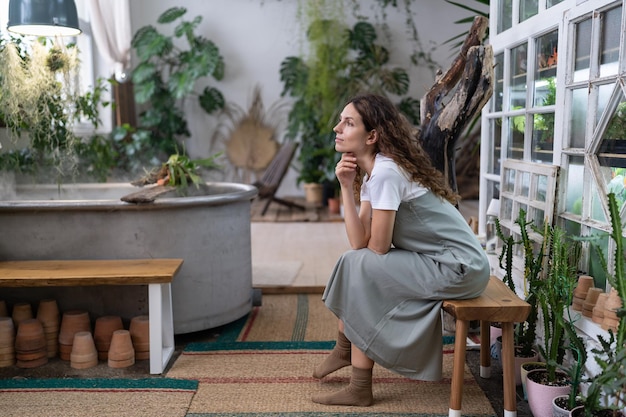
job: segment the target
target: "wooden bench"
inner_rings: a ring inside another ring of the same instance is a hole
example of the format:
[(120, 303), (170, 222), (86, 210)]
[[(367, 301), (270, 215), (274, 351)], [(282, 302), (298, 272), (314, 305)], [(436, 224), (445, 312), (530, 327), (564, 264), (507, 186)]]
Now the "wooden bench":
[(171, 282), (183, 263), (183, 259), (138, 259), (136, 260), (57, 260), (35, 261), (8, 261), (0, 262), (0, 287), (84, 286), (119, 285), (147, 285), (149, 302), (150, 374), (159, 374), (163, 372), (174, 352), (174, 342)]
[(464, 369), (466, 358), (466, 340), (470, 321), (480, 320), (480, 376), (484, 378), (490, 378), (490, 322), (501, 322), (502, 330), (502, 350), (501, 354), (503, 375), (504, 417), (517, 417), (514, 359), (514, 323), (520, 323), (525, 321), (531, 309), (531, 305), (522, 300), (507, 286), (498, 278), (492, 275), (487, 287), (481, 296), (473, 299), (459, 300), (444, 300), (442, 309), (456, 318), (454, 359), (449, 412), (449, 417), (460, 417), (463, 391)]

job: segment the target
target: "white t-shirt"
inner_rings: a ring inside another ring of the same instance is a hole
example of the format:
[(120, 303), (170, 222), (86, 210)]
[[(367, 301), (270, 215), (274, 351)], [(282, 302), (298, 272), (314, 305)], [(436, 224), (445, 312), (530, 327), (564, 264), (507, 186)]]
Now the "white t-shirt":
[(404, 169), (399, 166), (390, 158), (378, 153), (375, 157), (374, 165), (370, 177), (366, 174), (363, 180), (360, 197), (361, 201), (369, 201), (373, 209), (388, 210), (392, 210), (397, 211), (401, 203), (420, 196), (428, 192), (428, 189), (417, 183), (410, 180)]

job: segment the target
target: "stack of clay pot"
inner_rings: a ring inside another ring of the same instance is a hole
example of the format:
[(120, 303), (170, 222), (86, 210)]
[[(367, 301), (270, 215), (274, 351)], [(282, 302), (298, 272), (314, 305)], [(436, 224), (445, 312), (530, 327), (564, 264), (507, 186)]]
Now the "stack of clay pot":
[(13, 305), (12, 316), (15, 327), (18, 328), (20, 323), (25, 320), (34, 318), (32, 311), (31, 304), (24, 302), (18, 302)]
[(48, 358), (52, 358), (58, 355), (58, 339), (60, 324), (60, 314), (56, 300), (52, 299), (40, 300), (37, 312), (37, 318), (42, 324), (46, 341), (47, 353)]
[(149, 318), (146, 314), (141, 316), (137, 316), (132, 319), (130, 325), (129, 330), (135, 352), (135, 360), (143, 360), (150, 359), (150, 350), (149, 327)]
[(59, 355), (62, 360), (69, 361), (71, 360), (72, 345), (73, 343), (75, 334), (82, 331), (90, 332), (91, 330), (89, 315), (87, 311), (79, 310), (64, 311), (59, 332)]
[(593, 313), (593, 309), (597, 301), (598, 297), (603, 291), (599, 288), (592, 287), (588, 289), (587, 295), (583, 303), (582, 310), (582, 314), (587, 317), (591, 318)]
[(135, 355), (129, 330), (115, 330), (113, 333), (108, 354), (108, 366), (112, 368), (123, 368), (131, 366), (135, 363)]
[(601, 327), (606, 330), (610, 329), (615, 332), (619, 324), (619, 318), (616, 313), (617, 309), (621, 308), (622, 306), (621, 300), (618, 293), (616, 289), (612, 288), (610, 292), (606, 301), (605, 302), (605, 307), (603, 321)]
[(13, 321), (11, 317), (1, 316), (0, 319), (0, 367), (5, 367), (14, 365), (15, 361), (15, 329)]
[(599, 295), (595, 305), (594, 305), (591, 318), (594, 323), (602, 325), (604, 318), (604, 313), (606, 301), (608, 298), (608, 293), (601, 293)]
[(98, 355), (92, 334), (88, 331), (80, 331), (75, 333), (72, 345), (72, 349), (70, 357), (70, 367), (77, 369), (84, 369), (93, 367), (98, 364)]
[(17, 333), (15, 339), (15, 348), (16, 366), (23, 368), (34, 368), (46, 364), (48, 360), (46, 345), (46, 341), (42, 324), (39, 320), (32, 318), (21, 321), (17, 329)]
[(99, 360), (108, 360), (108, 352), (110, 347), (112, 335), (114, 331), (124, 329), (121, 317), (117, 316), (103, 316), (96, 319), (94, 330), (94, 335), (93, 335), (98, 355)]
[(581, 275), (578, 279), (578, 283), (574, 291), (573, 297), (572, 308), (577, 311), (581, 311), (589, 289), (590, 288), (594, 287), (593, 277), (586, 275)]

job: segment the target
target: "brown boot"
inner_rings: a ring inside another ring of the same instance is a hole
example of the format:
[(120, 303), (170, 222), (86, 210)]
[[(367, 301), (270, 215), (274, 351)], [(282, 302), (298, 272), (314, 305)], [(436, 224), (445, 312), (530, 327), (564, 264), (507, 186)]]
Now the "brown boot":
[(320, 365), (317, 366), (313, 373), (313, 377), (320, 379), (327, 375), (351, 364), (351, 343), (342, 332), (338, 332), (337, 343), (331, 352)]
[(364, 406), (369, 406), (373, 404), (372, 383), (372, 369), (364, 369), (353, 367), (352, 372), (352, 376), (348, 387), (335, 393), (314, 395), (312, 399), (313, 402), (326, 405)]

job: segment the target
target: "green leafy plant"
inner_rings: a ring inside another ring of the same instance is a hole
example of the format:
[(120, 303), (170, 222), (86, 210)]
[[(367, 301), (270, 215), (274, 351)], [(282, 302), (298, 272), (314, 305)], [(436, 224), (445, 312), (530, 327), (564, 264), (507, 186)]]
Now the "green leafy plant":
[[(144, 26), (135, 33), (131, 44), (137, 54), (138, 62), (132, 77), (134, 85), (136, 103), (147, 104), (147, 109), (140, 114), (139, 128), (129, 138), (146, 145), (141, 149), (151, 155), (153, 147), (167, 155), (176, 153), (177, 137), (190, 135), (182, 104), (185, 98), (196, 95), (200, 107), (210, 114), (224, 108), (226, 102), (221, 92), (215, 87), (207, 86), (199, 95), (195, 94), (196, 81), (209, 76), (219, 81), (223, 78), (225, 67), (224, 61), (215, 43), (195, 33), (202, 19), (199, 15), (190, 21), (182, 19), (188, 10), (182, 7), (172, 7), (161, 14), (157, 20), (157, 24), (166, 25), (176, 23), (172, 35), (165, 35), (151, 25)], [(178, 46), (186, 41), (186, 48), (182, 49)]]
[[(310, 52), (308, 57), (290, 56), (281, 63), (280, 76), (283, 86), (282, 96), (288, 95), (296, 99), (288, 117), (287, 137), (292, 140), (299, 139), (301, 143), (299, 161), (301, 166), (298, 182), (322, 182), (326, 179), (334, 179), (335, 156), (333, 127), (343, 106), (349, 97), (363, 91), (400, 96), (407, 94), (409, 83), (409, 75), (404, 69), (390, 66), (388, 49), (376, 42), (377, 34), (373, 25), (362, 21), (358, 22), (350, 29), (337, 18), (326, 18), (318, 8), (310, 11), (312, 20), (307, 31), (307, 40)], [(397, 105), (413, 123), (419, 123), (419, 101), (406, 97)], [(332, 170), (332, 178), (328, 176)]]
[(15, 142), (15, 149), (0, 153), (0, 165), (5, 170), (37, 177), (39, 182), (60, 181), (67, 176), (89, 175), (98, 180), (104, 179), (115, 158), (111, 153), (103, 150), (106, 146), (106, 138), (96, 134), (80, 136), (73, 130), (77, 124), (90, 125), (94, 132), (100, 126), (99, 107), (109, 105), (102, 97), (107, 88), (105, 79), (98, 79), (92, 90), (82, 93), (77, 84), (79, 67), (78, 50), (75, 45), (50, 44), (44, 37), (27, 44), (21, 37), (0, 40), (0, 118), (10, 133), (11, 140)]

